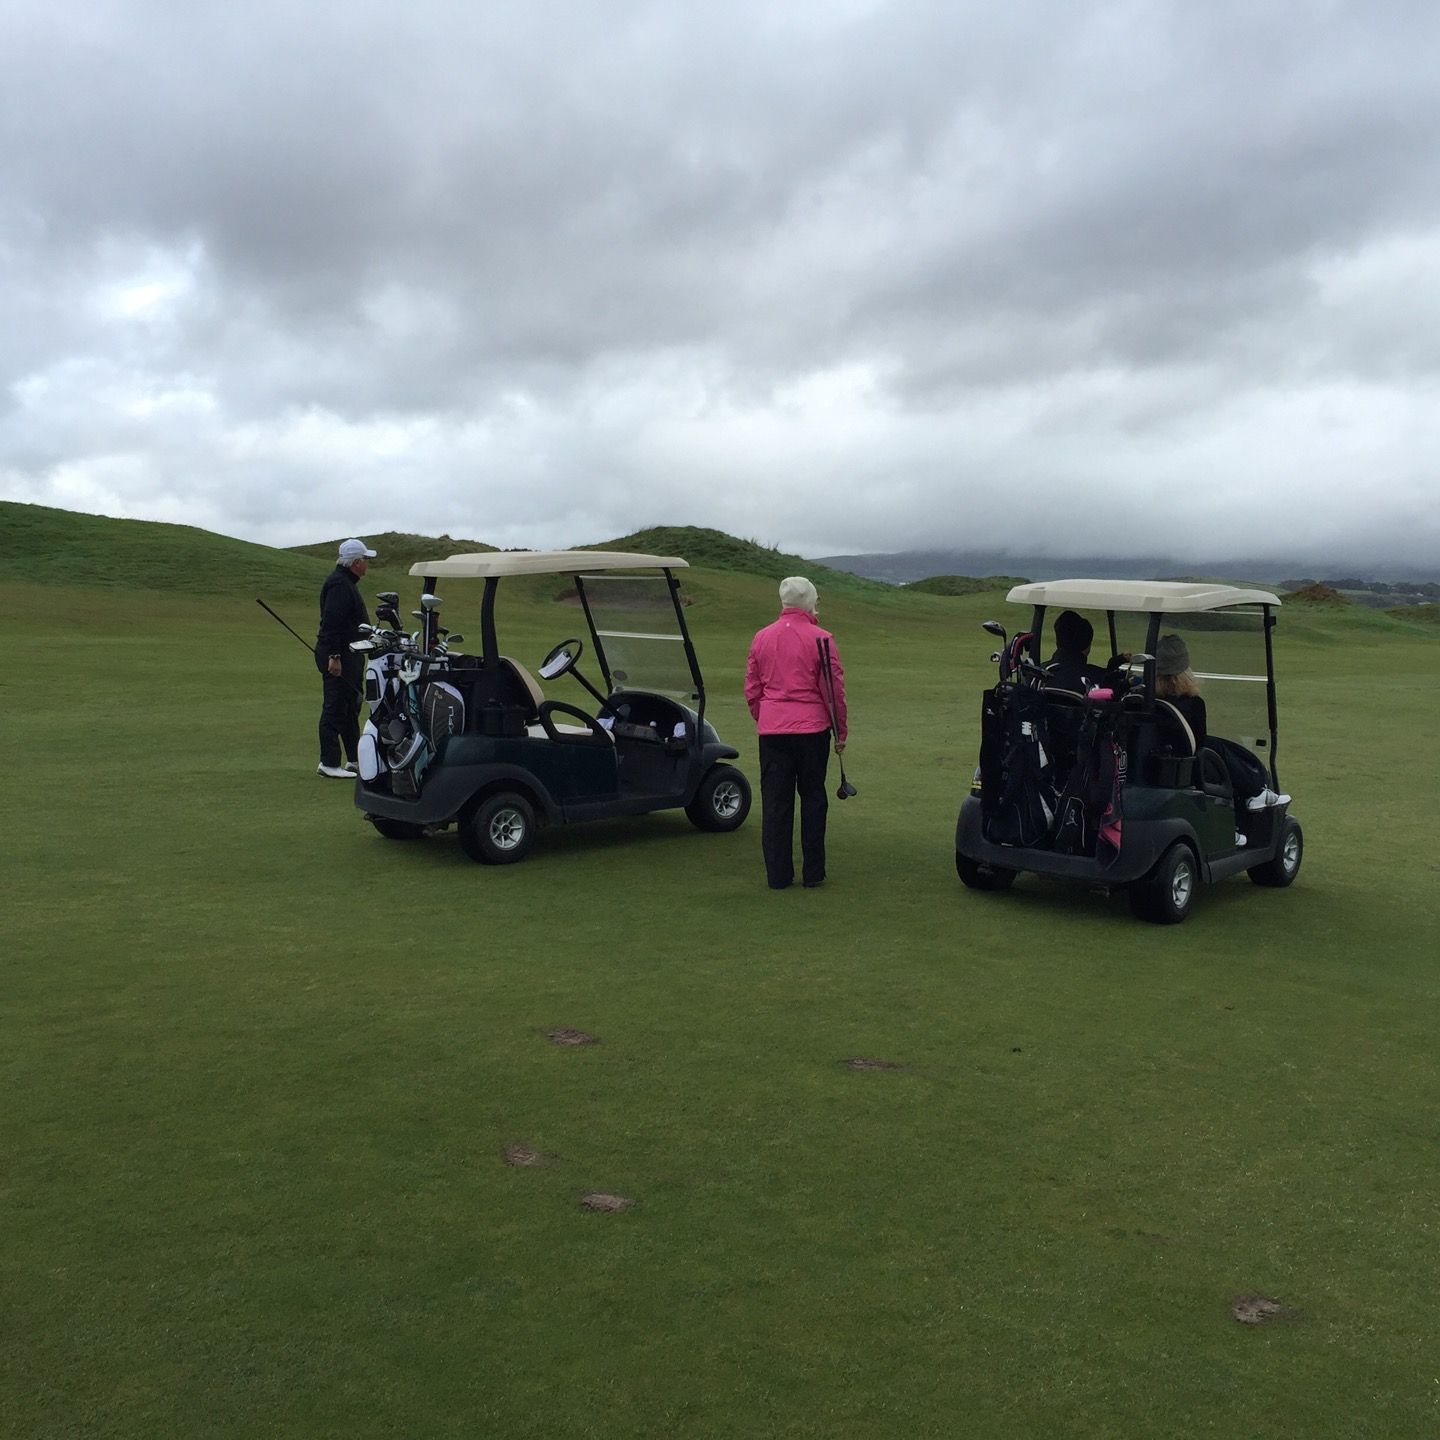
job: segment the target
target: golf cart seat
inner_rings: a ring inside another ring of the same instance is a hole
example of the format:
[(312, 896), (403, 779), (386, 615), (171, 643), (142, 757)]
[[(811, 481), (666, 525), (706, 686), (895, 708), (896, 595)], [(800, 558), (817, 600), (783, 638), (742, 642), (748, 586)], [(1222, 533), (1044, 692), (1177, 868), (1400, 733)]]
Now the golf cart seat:
[(1197, 746), (1194, 731), (1179, 708), (1170, 701), (1156, 697), (1153, 723), (1144, 727), (1144, 773), (1149, 783), (1168, 788), (1184, 789), (1193, 787), (1212, 788), (1203, 781), (1207, 777), (1213, 781), (1213, 763), (1218, 766), (1218, 756)]
[(466, 655), (453, 657), (445, 679), (461, 692), (466, 706), (466, 729), (490, 736), (523, 735), (528, 725), (536, 720), (543, 695), (534, 679), (521, 664), (503, 655), (488, 667), (480, 657)]
[(544, 702), (544, 694), (534, 677), (524, 665), (510, 657), (501, 655), (499, 658), (501, 666), (509, 670), (527, 693), (534, 711), (538, 713), (539, 708)]

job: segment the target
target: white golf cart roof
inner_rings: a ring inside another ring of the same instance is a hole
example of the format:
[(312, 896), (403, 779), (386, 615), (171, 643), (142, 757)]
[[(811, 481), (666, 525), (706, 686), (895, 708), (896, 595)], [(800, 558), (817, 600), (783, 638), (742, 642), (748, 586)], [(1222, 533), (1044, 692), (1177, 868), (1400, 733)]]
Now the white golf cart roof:
[(422, 561), (412, 565), (408, 573), (412, 576), (485, 578), (530, 575), (587, 573), (603, 571), (653, 568), (676, 569), (688, 568), (688, 563), (680, 558), (616, 552), (571, 550), (567, 551), (521, 551), (457, 554), (444, 559)]
[(1207, 583), (1136, 580), (1071, 579), (1018, 585), (1008, 592), (1006, 601), (1040, 606), (1111, 611), (1186, 613), (1209, 611), (1243, 605), (1269, 605), (1278, 607), (1281, 603), (1276, 595), (1262, 590)]

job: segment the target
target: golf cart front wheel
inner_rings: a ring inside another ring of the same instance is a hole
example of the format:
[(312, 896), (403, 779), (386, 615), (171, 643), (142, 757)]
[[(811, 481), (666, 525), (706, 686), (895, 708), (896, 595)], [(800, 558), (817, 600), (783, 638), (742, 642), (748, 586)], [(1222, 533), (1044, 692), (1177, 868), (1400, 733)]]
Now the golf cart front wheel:
[(693, 799), (686, 807), (686, 815), (697, 828), (711, 832), (726, 832), (735, 830), (745, 821), (751, 806), (751, 790), (745, 775), (733, 766), (716, 765), (704, 776)]
[(533, 808), (522, 795), (512, 792), (500, 792), (485, 798), (459, 828), (460, 842), (466, 854), (476, 862), (493, 865), (512, 864), (526, 858), (534, 839), (536, 824)]
[(967, 888), (983, 891), (997, 892), (1007, 890), (1012, 886), (1017, 874), (1016, 870), (980, 863), (956, 851), (956, 869), (960, 879)]
[(1193, 902), (1200, 878), (1195, 855), (1184, 842), (1176, 842), (1164, 854), (1147, 877), (1129, 886), (1129, 898), (1132, 911), (1138, 918), (1157, 924), (1179, 924), (1186, 918)]
[(1282, 825), (1278, 848), (1273, 858), (1248, 870), (1249, 877), (1257, 885), (1270, 888), (1283, 888), (1289, 886), (1299, 873), (1304, 849), (1303, 833), (1299, 821), (1287, 815)]

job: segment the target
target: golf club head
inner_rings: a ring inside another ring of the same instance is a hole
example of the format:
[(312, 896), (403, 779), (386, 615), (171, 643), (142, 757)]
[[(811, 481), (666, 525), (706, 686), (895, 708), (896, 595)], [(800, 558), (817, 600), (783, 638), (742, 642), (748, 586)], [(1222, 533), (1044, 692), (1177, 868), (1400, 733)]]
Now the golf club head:
[(982, 629), (991, 634), (999, 638), (1003, 641), (1007, 639), (1007, 633), (1004, 626), (997, 622), (992, 620), (988, 620), (982, 623)]
[(856, 787), (846, 779), (842, 778), (842, 781), (836, 792), (836, 798), (843, 801), (854, 796), (858, 793)]
[(421, 605), (424, 610), (434, 610), (439, 608), (441, 604), (441, 597), (437, 594), (429, 593), (422, 595), (420, 601)]

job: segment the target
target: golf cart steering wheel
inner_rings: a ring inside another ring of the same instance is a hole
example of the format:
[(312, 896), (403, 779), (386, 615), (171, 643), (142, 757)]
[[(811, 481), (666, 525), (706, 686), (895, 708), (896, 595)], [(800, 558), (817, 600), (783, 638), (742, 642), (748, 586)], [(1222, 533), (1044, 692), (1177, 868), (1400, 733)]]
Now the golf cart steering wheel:
[(559, 678), (573, 670), (583, 652), (582, 642), (576, 637), (561, 642), (550, 651), (540, 665), (538, 672), (541, 678), (548, 681)]

